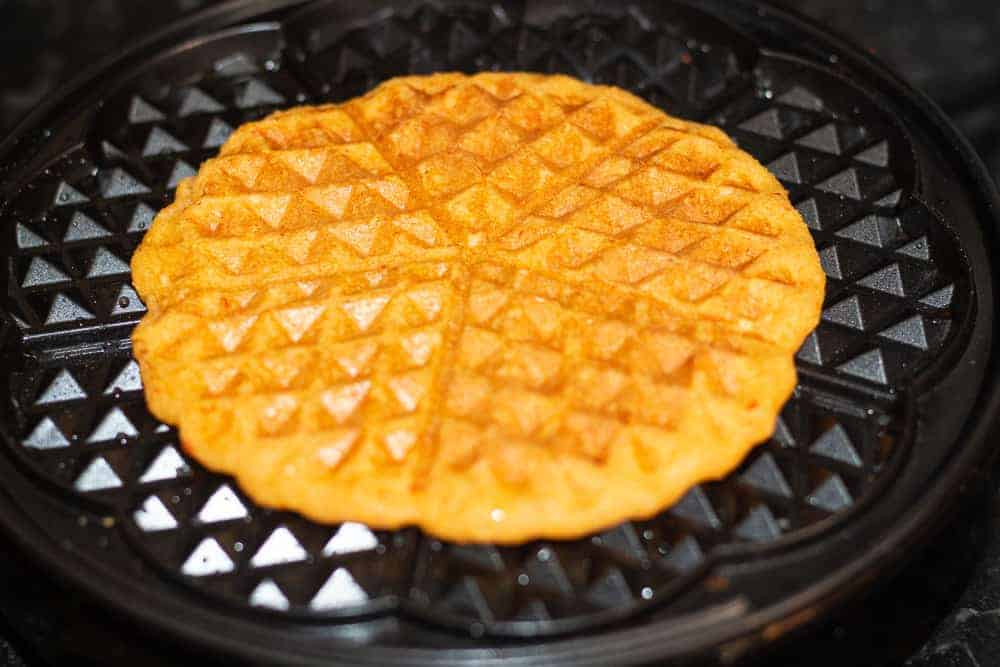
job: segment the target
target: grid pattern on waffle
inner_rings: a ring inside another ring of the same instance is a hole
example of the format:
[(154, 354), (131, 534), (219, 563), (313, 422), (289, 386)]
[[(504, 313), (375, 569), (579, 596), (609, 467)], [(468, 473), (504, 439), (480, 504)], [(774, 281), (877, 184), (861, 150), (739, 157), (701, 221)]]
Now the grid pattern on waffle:
[[(412, 183), (388, 173), (392, 168), (343, 109), (284, 116), (258, 129), (248, 128), (218, 159), (207, 164), (191, 189), (197, 205), (185, 208), (147, 242), (163, 244), (199, 242), (180, 263), (155, 269), (170, 276), (173, 298), (185, 293), (177, 277), (229, 286), (323, 270), (322, 265), (352, 268), (421, 253), (424, 247), (456, 244), (487, 255), (504, 250), (514, 263), (556, 272), (575, 281), (612, 281), (671, 301), (681, 315), (730, 319), (745, 332), (749, 320), (766, 319), (752, 331), (760, 337), (778, 336), (783, 311), (809, 310), (797, 287), (808, 281), (809, 266), (800, 255), (809, 242), (792, 211), (778, 210), (774, 198), (759, 196), (778, 187), (716, 133), (675, 122), (665, 124), (646, 109), (612, 95), (593, 100), (581, 90), (564, 101), (515, 89), (487, 91), (483, 84), (450, 87), (431, 95), (402, 85), (378, 93), (357, 113), (381, 136), (382, 150)], [(236, 238), (219, 227), (227, 214), (238, 221), (246, 217), (232, 207), (250, 208), (257, 219)], [(434, 213), (419, 205), (416, 187), (440, 205)], [(336, 142), (333, 147), (318, 147), (317, 141)], [(379, 116), (391, 105), (393, 118)], [(399, 233), (407, 228), (422, 238)]]
[[(178, 425), (189, 450), (208, 467), (229, 472), (260, 502), (298, 510), (320, 520), (364, 520), (387, 528), (414, 521), (440, 536), (509, 541), (540, 534), (572, 534), (630, 512), (650, 512), (650, 496), (635, 493), (633, 482), (668, 503), (695, 479), (717, 475), (767, 432), (794, 379), (789, 356), (818, 314), (822, 277), (810, 237), (772, 177), (717, 130), (668, 118), (623, 91), (593, 87), (565, 77), (485, 74), (433, 76), (392, 81), (343, 106), (294, 110), (240, 128), (198, 175), (180, 185), (175, 203), (159, 216), (133, 260), (135, 284), (151, 309), (133, 337), (153, 412)], [(369, 374), (340, 378), (312, 372), (325, 352), (374, 328), (405, 337), (403, 361), (379, 354)], [(407, 293), (416, 277), (399, 278), (408, 306), (395, 306), (381, 274), (442, 256), (452, 258), (455, 275), (439, 275), (454, 292), (453, 300), (419, 286), (417, 299)], [(640, 360), (614, 375), (574, 358), (595, 325), (606, 331), (605, 360), (623, 352), (634, 337)], [(330, 303), (323, 280), (369, 269), (344, 303)], [(616, 386), (608, 398), (621, 407), (602, 415), (579, 402), (595, 382)], [(483, 327), (501, 315), (504, 280), (524, 283), (529, 299), (504, 314), (492, 332)], [(442, 240), (428, 247), (401, 233), (379, 233), (417, 220)], [(479, 289), (477, 270), (490, 258), (521, 270), (491, 273), (501, 289)], [(716, 453), (675, 466), (685, 447), (707, 438)], [(536, 256), (505, 255), (497, 245), (512, 234)], [(584, 318), (559, 307), (554, 295), (590, 302)], [(617, 493), (608, 479), (624, 475), (634, 480)], [(463, 473), (440, 459), (470, 459)], [(489, 466), (477, 465), (479, 448), (491, 452)], [(542, 502), (559, 521), (541, 519)], [(573, 457), (581, 462), (573, 471), (561, 467)], [(643, 247), (624, 235), (645, 235)], [(491, 373), (480, 368), (503, 356)], [(537, 249), (555, 237), (556, 250)], [(453, 414), (439, 418), (441, 401)], [(568, 484), (541, 485), (555, 476)]]
[[(24, 356), (16, 365), (13, 417), (22, 456), (45, 477), (117, 510), (141, 553), (166, 571), (234, 603), (324, 615), (368, 613), (400, 598), (430, 619), (486, 622), (489, 632), (515, 617), (530, 622), (565, 619), (587, 622), (604, 610), (624, 610), (641, 601), (667, 599), (676, 584), (697, 575), (709, 554), (741, 549), (748, 541), (768, 544), (842, 514), (870, 491), (895, 443), (893, 415), (842, 413), (807, 392), (790, 400), (772, 440), (722, 482), (697, 486), (673, 508), (650, 522), (627, 523), (599, 539), (528, 545), (521, 549), (482, 547), (466, 549), (421, 538), (412, 531), (383, 533), (355, 525), (325, 528), (295, 516), (257, 508), (228, 479), (209, 473), (181, 453), (175, 432), (151, 416), (144, 405), (137, 365), (126, 356), (84, 356), (37, 365)], [(305, 96), (283, 68), (265, 66), (246, 43), (192, 84), (155, 92), (133, 87), (109, 103), (91, 139), (100, 151), (69, 156), (14, 203), (17, 219), (6, 230), (15, 236), (5, 310), (15, 316), (9, 329), (23, 335), (72, 330), (83, 324), (134, 323), (144, 308), (130, 286), (128, 272), (87, 278), (87, 266), (103, 244), (125, 264), (155, 213), (170, 197), (178, 160), (194, 166), (224, 143), (233, 127)], [(728, 34), (717, 44), (688, 47), (683, 29), (639, 19), (584, 16), (544, 28), (497, 20), (490, 12), (473, 11), (471, 19), (428, 6), (418, 10), (420, 21), (400, 15), (357, 30), (310, 59), (305, 68), (339, 97), (351, 97), (390, 76), (431, 67), (449, 69), (504, 67), (565, 72), (627, 87), (686, 116), (699, 117), (752, 82), (725, 45), (743, 38)], [(962, 286), (937, 259), (948, 243), (930, 240), (929, 259), (914, 264), (943, 288), (912, 299), (930, 304), (927, 313), (946, 323), (961, 315)], [(818, 119), (838, 117), (828, 82), (772, 90), (759, 81), (759, 90), (746, 96), (763, 111), (797, 100)], [(735, 127), (757, 114), (748, 109), (717, 120), (758, 159), (771, 163), (800, 133), (759, 139)], [(823, 231), (850, 226), (856, 211), (835, 204), (855, 201), (811, 188), (822, 223), (813, 225), (810, 207), (799, 207), (823, 249)], [(833, 237), (840, 267), (853, 267), (876, 246)], [(947, 336), (925, 349), (910, 346), (913, 373), (946, 347)], [(926, 217), (908, 197), (897, 160), (873, 168), (898, 180), (901, 202)], [(568, 40), (594, 28), (610, 38), (587, 42), (586, 63)], [(868, 330), (837, 329), (858, 348), (875, 339)], [(867, 145), (876, 146), (886, 135), (866, 119)], [(799, 202), (797, 185), (784, 177), (779, 164), (772, 169)], [(889, 385), (904, 390), (907, 376), (889, 372)], [(111, 234), (95, 230), (76, 214), (86, 215)], [(521, 40), (530, 48), (510, 50), (504, 44)], [(840, 98), (858, 101), (859, 92), (847, 89)], [(832, 373), (843, 357), (824, 358)], [(827, 271), (830, 288), (838, 287), (838, 277)], [(879, 211), (896, 218), (891, 202)], [(439, 39), (453, 30), (464, 38)], [(896, 236), (886, 252), (903, 245)], [(882, 339), (883, 353), (896, 344)], [(454, 42), (455, 54), (440, 52)], [(923, 217), (932, 231), (937, 221)]]
[[(296, 449), (322, 443), (319, 458), (331, 470), (351, 454), (362, 434), (358, 426), (379, 423), (385, 428), (365, 435), (382, 442), (390, 459), (402, 461), (427, 419), (429, 403), (423, 393), (432, 382), (443, 353), (444, 328), (456, 309), (449, 264), (427, 262), (358, 275), (347, 274), (331, 279), (284, 283), (237, 293), (212, 291), (187, 299), (160, 323), (171, 328), (169, 340), (159, 340), (154, 330), (145, 341), (167, 358), (155, 369), (185, 386), (185, 410), (191, 421), (191, 442), (224, 440), (235, 444), (260, 439), (263, 449), (289, 454), (289, 462), (273, 461), (272, 466), (292, 466)], [(242, 460), (254, 454), (242, 447), (232, 454)]]

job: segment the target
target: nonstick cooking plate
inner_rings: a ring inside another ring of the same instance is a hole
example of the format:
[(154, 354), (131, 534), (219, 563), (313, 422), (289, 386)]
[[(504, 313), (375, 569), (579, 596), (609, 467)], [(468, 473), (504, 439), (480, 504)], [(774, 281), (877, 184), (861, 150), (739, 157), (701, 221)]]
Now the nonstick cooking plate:
[[(49, 566), (109, 603), (174, 636), (241, 658), (360, 664), (597, 664), (696, 656), (728, 661), (756, 650), (833, 607), (886, 572), (944, 513), (965, 477), (987, 454), (983, 436), (995, 412), (991, 349), (995, 194), (976, 158), (931, 104), (857, 51), (787, 13), (749, 2), (560, 3), (552, 1), (292, 2), (273, 0), (219, 6), (176, 25), (109, 62), (38, 111), (1, 147), (5, 275), (1, 348), (10, 389), (0, 414), (1, 523)], [(385, 533), (354, 524), (325, 526), (253, 505), (229, 479), (209, 473), (183, 455), (175, 433), (146, 410), (128, 335), (145, 308), (129, 284), (128, 261), (157, 210), (171, 200), (174, 186), (217, 150), (234, 127), (283, 107), (350, 98), (393, 76), (413, 72), (489, 69), (561, 72), (630, 89), (673, 114), (720, 125), (783, 181), (813, 233), (829, 280), (823, 321), (798, 352), (800, 383), (769, 440), (727, 479), (693, 488), (678, 504), (651, 520), (628, 523), (586, 539), (502, 547), (447, 544), (410, 529)]]

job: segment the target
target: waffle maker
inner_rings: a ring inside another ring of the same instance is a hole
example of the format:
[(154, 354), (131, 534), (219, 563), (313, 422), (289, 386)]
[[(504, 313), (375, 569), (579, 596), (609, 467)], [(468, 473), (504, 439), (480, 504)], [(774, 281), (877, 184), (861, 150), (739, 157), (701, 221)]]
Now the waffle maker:
[[(0, 147), (1, 249), (5, 260), (0, 347), (8, 387), (0, 406), (0, 526), (44, 566), (153, 631), (224, 657), (270, 663), (385, 665), (581, 665), (694, 659), (730, 663), (754, 654), (854, 597), (898, 566), (906, 552), (931, 536), (970, 477), (991, 455), (986, 436), (998, 408), (993, 332), (997, 195), (978, 159), (934, 105), (860, 51), (785, 10), (745, 0), (597, 2), (436, 0), (318, 1), (258, 0), (218, 5), (179, 22), (95, 68), (41, 107)], [(395, 75), (446, 70), (478, 71), (491, 69), (560, 72), (626, 88), (675, 115), (720, 125), (782, 181), (812, 231), (829, 281), (822, 321), (797, 354), (800, 385), (780, 416), (773, 437), (724, 480), (697, 486), (663, 514), (574, 541), (533, 542), (516, 548), (443, 543), (412, 529), (376, 532), (357, 524), (325, 526), (253, 505), (230, 479), (209, 473), (182, 453), (175, 431), (149, 415), (128, 336), (145, 309), (129, 283), (129, 259), (156, 212), (171, 200), (175, 185), (215, 152), (235, 126), (292, 105), (348, 99)]]

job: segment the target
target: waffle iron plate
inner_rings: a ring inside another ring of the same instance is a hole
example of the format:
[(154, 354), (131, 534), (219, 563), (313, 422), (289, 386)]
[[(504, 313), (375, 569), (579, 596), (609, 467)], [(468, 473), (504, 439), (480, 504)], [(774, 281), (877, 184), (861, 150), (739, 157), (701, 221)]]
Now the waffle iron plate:
[[(53, 571), (151, 627), (234, 658), (314, 664), (604, 664), (692, 658), (731, 662), (760, 649), (864, 590), (931, 535), (968, 478), (990, 455), (986, 437), (997, 407), (993, 338), (997, 197), (982, 165), (940, 112), (867, 55), (784, 10), (741, 0), (598, 2), (436, 0), (320, 1), (257, 0), (222, 4), (174, 25), (95, 68), (35, 112), (0, 148), (0, 250), (4, 259), (0, 343), (7, 388), (0, 406), (0, 525)], [(812, 231), (829, 281), (822, 321), (797, 354), (800, 385), (782, 413), (773, 437), (726, 479), (694, 487), (678, 504), (651, 520), (630, 522), (585, 539), (501, 547), (443, 543), (412, 529), (376, 532), (357, 524), (326, 526), (255, 506), (229, 479), (206, 471), (182, 453), (175, 431), (148, 413), (128, 336), (145, 309), (129, 282), (129, 259), (154, 215), (239, 124), (292, 105), (348, 99), (395, 75), (491, 69), (560, 72), (629, 89), (672, 114), (721, 126), (781, 180)]]

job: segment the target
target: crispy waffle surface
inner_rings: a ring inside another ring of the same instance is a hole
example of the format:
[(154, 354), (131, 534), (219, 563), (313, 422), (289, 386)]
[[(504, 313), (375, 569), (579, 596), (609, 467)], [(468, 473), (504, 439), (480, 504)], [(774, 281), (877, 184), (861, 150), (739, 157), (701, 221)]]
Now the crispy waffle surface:
[(772, 432), (777, 414), (795, 387), (794, 352), (819, 319), (825, 278), (808, 229), (772, 175), (718, 129), (672, 118), (629, 93), (560, 76), (484, 72), (396, 78), (345, 104), (291, 109), (241, 127), (157, 217), (132, 260), (134, 282), (149, 311), (132, 336), (150, 408), (158, 417), (179, 427), (183, 447), (206, 467), (235, 476), (245, 492), (262, 505), (293, 510), (320, 522), (358, 521), (386, 530), (415, 523), (434, 536), (459, 541), (513, 543), (535, 538), (570, 538), (663, 510), (697, 482), (723, 477)]

